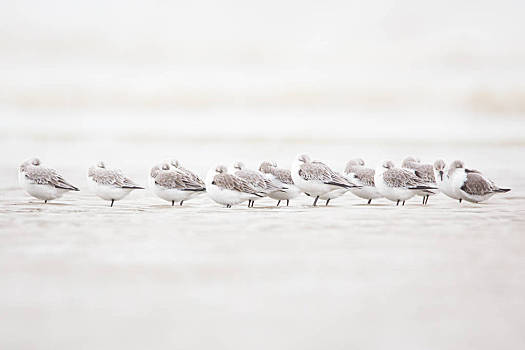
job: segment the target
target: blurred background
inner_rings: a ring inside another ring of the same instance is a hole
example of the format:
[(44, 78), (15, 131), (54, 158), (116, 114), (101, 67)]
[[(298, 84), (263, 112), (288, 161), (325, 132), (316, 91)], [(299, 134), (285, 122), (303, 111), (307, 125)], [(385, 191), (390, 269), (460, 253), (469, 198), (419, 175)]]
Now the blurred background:
[(386, 1), (258, 1), (110, 1), (19, 0), (0, 2), (0, 105), (2, 140), (27, 138), (108, 139), (130, 138), (141, 140), (178, 137), (194, 139), (325, 139), (406, 138), (437, 141), (480, 140), (514, 142), (523, 140), (523, 119), (525, 115), (525, 46), (521, 43), (525, 25), (521, 17), (525, 9), (523, 1)]

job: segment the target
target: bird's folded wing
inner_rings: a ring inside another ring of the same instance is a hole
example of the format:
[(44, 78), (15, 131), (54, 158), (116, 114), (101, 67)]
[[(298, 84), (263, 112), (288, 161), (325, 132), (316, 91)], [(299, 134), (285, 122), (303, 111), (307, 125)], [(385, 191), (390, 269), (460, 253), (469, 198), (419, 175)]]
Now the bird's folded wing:
[(194, 176), (186, 172), (178, 171), (164, 171), (159, 173), (155, 179), (155, 183), (161, 186), (169, 189), (190, 190), (204, 190), (204, 184), (199, 181), (198, 177)]
[(386, 184), (391, 187), (413, 187), (424, 184), (425, 182), (419, 178), (413, 173), (408, 170), (395, 168), (396, 169), (390, 169), (383, 174), (383, 178)]
[(275, 168), (273, 168), (271, 172), (278, 180), (285, 184), (294, 184), (291, 174), (290, 170)]
[(34, 167), (27, 170), (25, 175), (32, 183), (39, 184), (51, 185), (55, 187), (64, 189), (73, 190), (77, 191), (79, 189), (65, 181), (66, 180), (53, 169), (42, 167)]
[(323, 164), (319, 162), (313, 162), (309, 163), (302, 164), (299, 170), (299, 175), (305, 180), (315, 180), (323, 182), (328, 182), (332, 180), (332, 175), (330, 170)]
[(357, 167), (353, 169), (353, 177), (358, 180), (359, 183), (363, 186), (375, 186), (374, 177), (375, 173), (375, 169), (365, 168), (357, 168)]
[(267, 184), (264, 176), (256, 172), (247, 170), (239, 170), (235, 172), (236, 176), (241, 178), (244, 179), (256, 189), (259, 190), (265, 190), (267, 186)]
[(465, 192), (472, 195), (483, 195), (488, 194), (494, 192), (495, 188), (491, 182), (478, 173), (468, 173), (466, 180), (461, 188)]
[(255, 194), (256, 190), (244, 179), (240, 178), (240, 177), (229, 174), (218, 174), (214, 176), (212, 184), (213, 184), (221, 188), (246, 193)]
[(415, 171), (415, 175), (422, 179), (424, 181), (428, 183), (436, 183), (434, 173), (433, 166), (429, 164), (424, 164), (419, 166), (418, 166)]

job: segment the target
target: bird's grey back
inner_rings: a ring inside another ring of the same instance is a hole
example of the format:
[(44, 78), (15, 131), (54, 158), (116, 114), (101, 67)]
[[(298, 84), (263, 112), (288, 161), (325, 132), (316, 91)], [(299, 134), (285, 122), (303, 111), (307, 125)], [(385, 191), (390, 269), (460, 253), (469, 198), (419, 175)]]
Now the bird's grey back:
[(383, 178), (386, 184), (390, 187), (394, 187), (394, 188), (398, 187), (405, 188), (418, 186), (426, 184), (425, 182), (410, 171), (405, 169), (393, 168), (388, 170), (383, 174)]
[(291, 174), (291, 171), (286, 169), (278, 168), (272, 168), (271, 170), (271, 174), (275, 176), (278, 180), (285, 184), (294, 184)]
[(60, 175), (54, 169), (38, 166), (26, 165), (24, 168), (24, 174), (28, 180), (35, 184), (48, 185), (63, 189), (72, 190), (79, 190), (76, 187), (66, 182), (64, 178)]
[(362, 167), (356, 167), (348, 174), (351, 175), (359, 181), (360, 181), (362, 185), (367, 186), (375, 186), (374, 178), (375, 172), (375, 170), (370, 168)]
[(161, 171), (155, 178), (155, 183), (163, 187), (170, 189), (191, 190), (195, 191), (200, 190), (204, 190), (205, 188), (204, 184), (197, 176), (190, 172), (179, 171), (175, 170)]
[(482, 195), (489, 194), (494, 192), (498, 189), (494, 182), (486, 178), (479, 173), (473, 173), (468, 173), (465, 181), (461, 189), (465, 192), (472, 195)]
[(110, 169), (93, 166), (89, 170), (88, 175), (92, 180), (98, 184), (104, 185), (108, 185), (123, 188), (141, 188), (136, 183), (122, 173), (121, 170), (115, 169)]
[(429, 183), (435, 184), (436, 182), (434, 173), (434, 169), (433, 165), (429, 164), (420, 164), (414, 168), (415, 170), (415, 174), (423, 180)]
[(248, 183), (248, 181), (244, 179), (234, 175), (226, 173), (220, 173), (215, 175), (213, 179), (212, 184), (224, 189), (236, 191), (245, 193), (254, 194), (256, 193), (256, 189)]

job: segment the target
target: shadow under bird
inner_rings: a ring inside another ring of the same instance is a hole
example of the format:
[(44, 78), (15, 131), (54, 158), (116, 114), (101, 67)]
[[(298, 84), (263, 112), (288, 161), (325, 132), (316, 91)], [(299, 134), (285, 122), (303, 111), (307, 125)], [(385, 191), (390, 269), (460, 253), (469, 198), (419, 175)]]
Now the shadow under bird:
[(33, 158), (21, 164), (18, 170), (18, 180), (21, 187), (30, 195), (47, 203), (47, 201), (59, 198), (65, 193), (71, 191), (79, 191), (79, 189), (66, 181), (64, 179), (56, 170), (41, 165), (41, 161), (37, 158)]
[(121, 200), (128, 195), (132, 191), (138, 189), (145, 189), (124, 175), (120, 169), (111, 169), (107, 168), (104, 162), (100, 161), (96, 165), (89, 168), (88, 173), (88, 184), (92, 192), (99, 197), (103, 199), (111, 202), (110, 206), (112, 207), (115, 201)]

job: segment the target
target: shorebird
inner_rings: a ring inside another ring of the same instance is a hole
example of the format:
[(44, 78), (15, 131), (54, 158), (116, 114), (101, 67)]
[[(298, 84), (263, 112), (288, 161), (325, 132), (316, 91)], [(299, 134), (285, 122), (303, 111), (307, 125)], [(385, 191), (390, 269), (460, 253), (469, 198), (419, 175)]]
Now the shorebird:
[(429, 186), (424, 181), (409, 170), (399, 168), (395, 168), (393, 162), (389, 161), (385, 161), (378, 166), (375, 171), (374, 180), (376, 187), (381, 194), (386, 198), (397, 203), (398, 206), (401, 200), (404, 206), (405, 201), (413, 197), (418, 190), (435, 189), (437, 188)]
[(297, 186), (309, 196), (315, 197), (313, 204), (315, 207), (320, 196), (321, 196), (338, 189), (349, 189), (355, 187), (355, 185), (351, 184), (347, 179), (333, 171), (329, 167), (322, 163), (317, 161), (312, 161), (308, 155), (300, 154), (295, 159), (292, 164), (291, 176), (296, 186)]
[(383, 197), (379, 192), (375, 186), (374, 179), (375, 169), (365, 167), (365, 162), (359, 158), (349, 160), (345, 168), (345, 172), (348, 178), (357, 185), (362, 187), (352, 188), (349, 190), (355, 195), (361, 198), (368, 200), (368, 204), (371, 204), (372, 200)]
[(112, 207), (115, 201), (120, 200), (128, 195), (132, 191), (136, 189), (143, 189), (143, 188), (127, 177), (118, 169), (107, 169), (105, 163), (101, 161), (88, 169), (88, 183), (91, 190), (100, 198), (111, 202), (110, 206)]
[(420, 177), (424, 181), (431, 187), (436, 187), (436, 190), (419, 190), (415, 193), (422, 197), (422, 204), (425, 205), (428, 203), (428, 200), (431, 195), (435, 195), (439, 193), (438, 186), (434, 174), (434, 169), (433, 165), (429, 164), (421, 164), (420, 161), (412, 157), (408, 157), (403, 160), (402, 164), (402, 168), (413, 170), (416, 176)]
[(266, 175), (272, 182), (282, 189), (281, 191), (275, 191), (268, 194), (268, 198), (269, 197), (273, 199), (278, 200), (277, 205), (278, 207), (282, 200), (286, 200), (286, 205), (288, 206), (290, 200), (295, 198), (302, 192), (294, 183), (291, 174), (290, 170), (278, 168), (276, 163), (265, 161), (259, 165), (259, 171)]
[(205, 192), (206, 190), (204, 183), (199, 177), (192, 172), (180, 166), (179, 161), (172, 161), (171, 164), (165, 163), (160, 164), (153, 167), (150, 172), (150, 188), (152, 192), (160, 198), (171, 202), (173, 207), (176, 201), (182, 206), (183, 202), (196, 197)]
[(256, 189), (245, 180), (235, 175), (228, 173), (226, 166), (222, 165), (218, 165), (208, 171), (205, 181), (207, 192), (211, 199), (220, 204), (226, 205), (227, 208), (231, 208), (231, 206), (249, 200), (254, 197), (263, 197), (263, 194), (259, 194)]
[[(324, 206), (328, 206), (329, 202), (333, 199), (340, 197), (350, 190), (359, 189), (362, 187), (357, 185), (352, 181), (352, 180), (338, 172), (334, 172), (336, 175), (347, 180), (351, 185), (351, 187), (347, 188), (339, 188), (319, 196), (319, 199), (324, 200), (326, 201)], [(314, 163), (324, 164), (320, 162), (315, 162), (314, 160)]]
[(42, 166), (41, 161), (37, 158), (33, 158), (21, 164), (18, 170), (18, 178), (20, 186), (30, 195), (47, 203), (48, 200), (53, 200), (61, 197), (65, 193), (69, 191), (79, 191), (79, 189), (65, 181), (64, 178), (53, 169)]
[(477, 203), (487, 200), (497, 193), (505, 193), (510, 191), (510, 189), (498, 187), (492, 180), (487, 178), (480, 172), (476, 170), (465, 169), (462, 161), (457, 160), (452, 162), (449, 169), (449, 176), (452, 182), (452, 187), (456, 194), (462, 199), (470, 202)]
[(245, 166), (242, 162), (236, 162), (232, 165), (235, 170), (234, 175), (235, 175), (247, 181), (256, 191), (258, 195), (254, 195), (253, 197), (248, 200), (248, 207), (253, 207), (255, 200), (262, 198), (260, 197), (268, 196), (272, 193), (277, 192), (282, 192), (287, 187), (280, 186), (267, 177), (261, 172), (248, 169)]
[(447, 196), (453, 199), (457, 200), (461, 203), (462, 199), (461, 196), (456, 193), (452, 186), (452, 182), (449, 176), (449, 170), (446, 166), (445, 162), (440, 159), (434, 162), (434, 176), (439, 190)]

